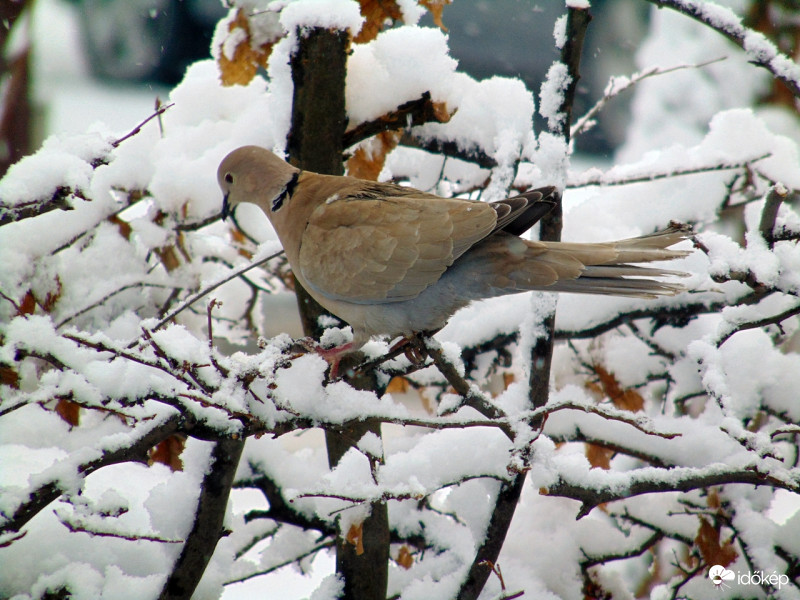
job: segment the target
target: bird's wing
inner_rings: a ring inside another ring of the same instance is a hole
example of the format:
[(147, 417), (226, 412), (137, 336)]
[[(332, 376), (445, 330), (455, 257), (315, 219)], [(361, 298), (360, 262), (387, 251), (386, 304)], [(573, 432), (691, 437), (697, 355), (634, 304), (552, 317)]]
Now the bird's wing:
[(531, 190), (517, 196), (497, 201), (490, 204), (498, 214), (498, 221), (495, 229), (505, 231), (514, 235), (520, 235), (529, 229), (538, 221), (558, 204), (560, 198), (557, 188), (550, 186)]
[(392, 195), (367, 193), (351, 194), (320, 205), (313, 212), (302, 236), (299, 259), (302, 275), (314, 290), (330, 298), (363, 304), (393, 302), (411, 299), (436, 282), (454, 261), (476, 243), (491, 233), (497, 221), (497, 213), (491, 205), (475, 201), (439, 198), (418, 192), (403, 192)]

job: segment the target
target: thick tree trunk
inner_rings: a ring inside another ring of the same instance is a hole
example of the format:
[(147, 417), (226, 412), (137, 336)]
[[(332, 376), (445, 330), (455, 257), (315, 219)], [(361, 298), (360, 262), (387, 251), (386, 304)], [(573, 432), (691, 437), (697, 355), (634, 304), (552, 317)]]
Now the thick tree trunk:
[[(296, 53), (290, 58), (294, 86), (292, 124), (288, 141), (289, 161), (297, 167), (324, 174), (343, 175), (343, 138), (346, 125), (345, 100), (344, 96), (347, 52), (350, 41), (346, 33), (317, 28), (299, 35), (300, 39)], [(377, 502), (371, 505), (371, 514), (362, 525), (361, 544), (356, 545), (346, 540), (348, 531), (340, 531), (337, 542), (336, 569), (345, 582), (343, 598), (355, 600), (385, 600), (388, 576), (389, 541), (388, 511), (385, 503)], [(326, 440), (330, 465), (335, 466), (344, 454), (368, 432), (380, 435), (380, 424), (359, 422), (343, 428), (340, 432), (326, 432)], [(297, 284), (297, 298), (305, 333), (318, 339), (322, 331), (317, 319), (326, 312)], [(374, 377), (361, 377), (349, 381), (353, 386), (364, 389), (378, 390)]]
[(27, 46), (14, 53), (9, 53), (7, 46), (9, 34), (14, 24), (26, 8), (30, 9), (33, 4), (31, 0), (22, 2), (0, 2), (0, 89), (4, 89), (0, 103), (0, 178), (4, 175), (9, 167), (31, 151), (30, 127), (31, 111), (29, 96), (30, 82), (30, 73), (29, 62), (30, 50)]

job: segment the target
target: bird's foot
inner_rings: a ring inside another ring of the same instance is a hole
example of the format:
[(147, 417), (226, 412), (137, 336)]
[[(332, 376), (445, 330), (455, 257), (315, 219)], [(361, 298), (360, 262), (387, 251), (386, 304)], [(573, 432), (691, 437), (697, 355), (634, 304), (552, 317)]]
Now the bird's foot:
[(314, 352), (326, 360), (330, 365), (329, 380), (336, 380), (339, 376), (339, 365), (343, 356), (351, 352), (354, 348), (354, 343), (350, 342), (329, 348), (324, 348), (315, 340), (309, 337), (300, 340), (301, 345), (309, 352)]
[(418, 336), (405, 336), (399, 339), (390, 349), (389, 355), (401, 349), (406, 357), (413, 365), (418, 366), (425, 362), (428, 357), (427, 352), (422, 344), (418, 343)]

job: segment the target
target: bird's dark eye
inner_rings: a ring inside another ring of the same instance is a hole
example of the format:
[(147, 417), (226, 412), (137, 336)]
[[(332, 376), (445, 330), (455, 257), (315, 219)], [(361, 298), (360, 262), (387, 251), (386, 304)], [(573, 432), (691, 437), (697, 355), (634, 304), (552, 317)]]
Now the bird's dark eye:
[(229, 184), (233, 184), (234, 178), (232, 174), (228, 172), (228, 173), (225, 174), (224, 177), (225, 182)]

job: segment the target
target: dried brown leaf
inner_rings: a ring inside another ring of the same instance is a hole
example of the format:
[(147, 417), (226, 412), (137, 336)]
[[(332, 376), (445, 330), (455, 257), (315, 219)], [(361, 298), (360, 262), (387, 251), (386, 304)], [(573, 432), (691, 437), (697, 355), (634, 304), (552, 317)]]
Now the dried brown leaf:
[(54, 291), (48, 292), (43, 301), (39, 303), (43, 310), (48, 313), (52, 311), (56, 303), (60, 299), (63, 289), (60, 277), (56, 276), (56, 287)]
[(170, 272), (175, 270), (180, 266), (180, 262), (178, 255), (174, 246), (167, 246), (155, 249), (155, 250), (165, 268)]
[(183, 435), (175, 434), (163, 440), (149, 451), (149, 464), (160, 463), (166, 465), (174, 472), (183, 470), (183, 464), (180, 457), (185, 446), (185, 438)]
[(452, 2), (452, 0), (419, 0), (419, 4), (427, 9), (431, 13), (434, 23), (445, 32), (449, 30), (444, 25), (442, 19), (442, 15), (444, 7)]
[(695, 540), (695, 544), (698, 548), (706, 564), (711, 565), (719, 565), (726, 567), (733, 563), (738, 556), (733, 546), (732, 539), (722, 543), (720, 537), (721, 533), (719, 528), (714, 527), (710, 521), (703, 517), (700, 517), (700, 526)]
[(33, 314), (35, 312), (36, 304), (36, 300), (32, 290), (28, 290), (23, 298), (22, 302), (18, 305), (17, 316), (21, 316)]
[(390, 131), (377, 134), (367, 143), (357, 148), (353, 155), (347, 162), (347, 171), (349, 176), (367, 180), (376, 181), (384, 165), (387, 156), (399, 143), (402, 133), (398, 131)]
[(397, 4), (396, 0), (359, 0), (361, 14), (365, 20), (360, 31), (354, 39), (354, 43), (366, 43), (376, 38), (378, 34), (388, 22), (398, 20), (402, 18), (402, 12)]
[(19, 375), (16, 370), (10, 367), (6, 366), (0, 366), (0, 384), (9, 386), (15, 389), (19, 389)]
[(592, 467), (599, 468), (606, 470), (610, 470), (610, 462), (614, 455), (614, 451), (595, 444), (586, 444), (586, 456)]
[(126, 240), (130, 240), (132, 229), (131, 225), (127, 222), (123, 220), (116, 215), (112, 215), (108, 220), (118, 228), (120, 235), (126, 239)]
[[(255, 76), (259, 67), (266, 68), (274, 43), (278, 40), (274, 40), (255, 47), (253, 46), (250, 25), (245, 9), (239, 8), (234, 18), (228, 25), (228, 31), (231, 36), (236, 35), (238, 42), (232, 54), (232, 58), (228, 58), (228, 53), (220, 49), (218, 61), (220, 72), (220, 80), (224, 86), (241, 85), (247, 85)], [(240, 35), (239, 31), (243, 31), (244, 35)], [(226, 39), (220, 43), (225, 44)]]
[(360, 556), (364, 553), (363, 538), (363, 523), (359, 523), (357, 524), (352, 524), (349, 529), (345, 539), (347, 543), (349, 543), (354, 546), (356, 550), (356, 554)]
[(504, 390), (507, 390), (510, 385), (515, 382), (515, 377), (514, 373), (508, 372), (503, 372), (502, 377)]
[(253, 253), (246, 248), (249, 243), (249, 241), (243, 232), (233, 225), (230, 229), (232, 238), (237, 248), (238, 254), (248, 259), (252, 259)]
[(55, 411), (61, 418), (63, 420), (72, 426), (78, 426), (80, 421), (80, 405), (66, 398), (60, 398), (56, 404)]
[(404, 544), (404, 545), (399, 548), (397, 559), (396, 557), (395, 561), (398, 565), (407, 570), (411, 568), (414, 563), (414, 559), (412, 554), (408, 546)]
[(611, 400), (615, 407), (632, 412), (636, 412), (644, 409), (644, 399), (635, 389), (624, 389), (615, 378), (615, 376), (600, 365), (593, 365), (592, 368), (598, 379), (598, 383), (592, 382), (587, 383), (586, 387), (594, 392), (601, 392), (603, 396), (607, 397)]

